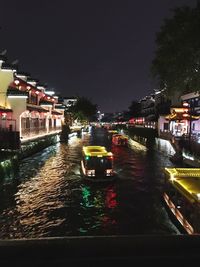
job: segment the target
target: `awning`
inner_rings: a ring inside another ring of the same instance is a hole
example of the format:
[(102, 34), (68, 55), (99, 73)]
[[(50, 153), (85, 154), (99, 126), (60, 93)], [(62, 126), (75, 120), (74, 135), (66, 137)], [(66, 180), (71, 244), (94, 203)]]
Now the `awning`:
[(10, 109), (0, 106), (0, 112), (6, 112), (4, 113), (13, 112), (12, 109)]
[(61, 115), (63, 114), (54, 110), (53, 112), (52, 110), (52, 114), (55, 115)]
[(27, 110), (32, 111), (45, 112), (49, 112), (49, 110), (45, 109), (40, 106), (29, 104), (27, 104)]
[(28, 92), (19, 90), (19, 89), (9, 87), (7, 90), (7, 96), (24, 96), (28, 97)]

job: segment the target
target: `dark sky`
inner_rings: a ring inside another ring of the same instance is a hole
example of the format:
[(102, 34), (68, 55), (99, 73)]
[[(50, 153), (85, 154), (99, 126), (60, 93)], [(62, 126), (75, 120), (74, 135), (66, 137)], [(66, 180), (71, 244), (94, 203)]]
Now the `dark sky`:
[(150, 75), (150, 67), (155, 47), (155, 33), (159, 31), (164, 18), (171, 16), (173, 7), (186, 5), (195, 6), (197, 0), (95, 0), (36, 0), (32, 1), (26, 0), (0, 0), (0, 52), (6, 49), (9, 62), (19, 59), (19, 70), (30, 73), (32, 78), (39, 79), (41, 83), (47, 83), (49, 88), (53, 88), (64, 96), (80, 95), (90, 98), (93, 103), (97, 104), (102, 112), (109, 112), (127, 110), (132, 100), (138, 100), (153, 91), (155, 85)]

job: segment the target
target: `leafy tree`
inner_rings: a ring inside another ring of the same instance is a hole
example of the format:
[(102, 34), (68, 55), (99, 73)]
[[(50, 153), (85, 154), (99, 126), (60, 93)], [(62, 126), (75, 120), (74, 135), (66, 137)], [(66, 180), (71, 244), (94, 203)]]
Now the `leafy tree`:
[(129, 113), (131, 117), (140, 117), (141, 115), (141, 104), (138, 102), (134, 100), (130, 103), (132, 104), (129, 106)]
[(151, 69), (153, 75), (159, 83), (161, 88), (165, 88), (167, 95), (171, 96), (178, 93), (179, 95), (183, 93), (194, 91), (198, 91), (200, 87), (200, 7), (198, 4), (196, 8), (183, 7), (175, 9), (173, 17), (169, 19), (165, 19), (164, 23), (156, 37), (156, 43), (157, 47)]
[(78, 97), (78, 99), (75, 105), (70, 107), (68, 111), (69, 112), (71, 112), (75, 120), (76, 119), (77, 119), (81, 121), (87, 120), (88, 121), (94, 120), (96, 116), (97, 110), (97, 105), (92, 103), (90, 100), (84, 97)]

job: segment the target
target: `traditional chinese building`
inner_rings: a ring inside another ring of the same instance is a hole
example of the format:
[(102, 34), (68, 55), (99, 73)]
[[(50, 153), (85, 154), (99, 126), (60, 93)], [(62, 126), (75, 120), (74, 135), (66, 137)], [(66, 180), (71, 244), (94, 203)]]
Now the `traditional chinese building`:
[(19, 133), (19, 137), (22, 142), (31, 138), (43, 135), (61, 131), (61, 128), (64, 117), (64, 105), (59, 105), (57, 96), (48, 94), (45, 87), (36, 81), (31, 79), (29, 75), (24, 73), (18, 73), (13, 67), (8, 65), (4, 56), (0, 56), (0, 134), (7, 132), (15, 132)]

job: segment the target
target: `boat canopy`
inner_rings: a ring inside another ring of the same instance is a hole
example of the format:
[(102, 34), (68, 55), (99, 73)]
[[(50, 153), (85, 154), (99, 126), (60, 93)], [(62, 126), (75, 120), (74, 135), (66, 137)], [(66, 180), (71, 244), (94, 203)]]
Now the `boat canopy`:
[(83, 148), (83, 152), (85, 156), (98, 156), (96, 157), (100, 156), (98, 157), (108, 156), (112, 156), (112, 152), (108, 152), (104, 146), (84, 146)]
[(165, 172), (169, 178), (169, 182), (183, 195), (191, 202), (199, 202), (200, 204), (200, 168), (165, 168)]

